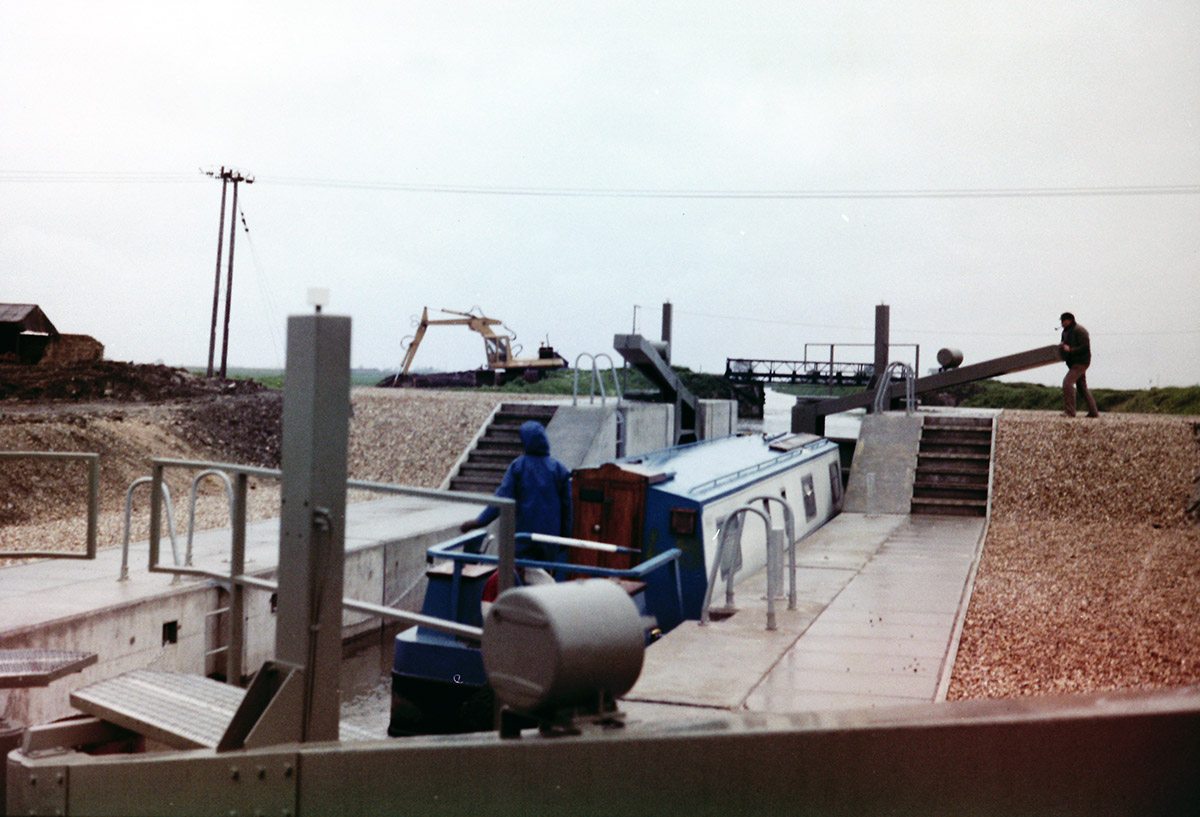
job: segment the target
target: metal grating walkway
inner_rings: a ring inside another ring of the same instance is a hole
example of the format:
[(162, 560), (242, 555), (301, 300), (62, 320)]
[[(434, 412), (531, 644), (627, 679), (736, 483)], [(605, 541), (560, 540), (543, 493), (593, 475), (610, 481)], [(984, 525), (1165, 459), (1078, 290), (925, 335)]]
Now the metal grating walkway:
[[(199, 676), (147, 670), (137, 670), (80, 689), (71, 694), (71, 703), (80, 710), (175, 748), (216, 748), (246, 693), (243, 689)], [(343, 722), (340, 732), (342, 741), (382, 740), (386, 737)]]
[(46, 686), (52, 681), (65, 675), (77, 672), (97, 662), (96, 653), (34, 649), (0, 649), (0, 688), (24, 688), (36, 686)]

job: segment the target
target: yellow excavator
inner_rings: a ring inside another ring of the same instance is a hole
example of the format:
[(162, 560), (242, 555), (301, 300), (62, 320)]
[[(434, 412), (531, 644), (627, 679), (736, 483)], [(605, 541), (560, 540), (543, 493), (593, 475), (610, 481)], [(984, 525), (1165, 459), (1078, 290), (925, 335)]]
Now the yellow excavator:
[[(484, 316), (478, 306), (467, 312), (442, 309), (442, 313), (459, 317), (431, 319), (428, 314), (428, 307), (424, 307), (419, 321), (414, 318), (415, 332), (412, 336), (406, 337), (402, 343), (405, 355), (399, 372), (394, 380), (396, 384), (408, 374), (417, 350), (428, 327), (438, 325), (454, 325), (465, 326), (483, 336), (488, 369), (493, 372), (495, 382), (521, 375), (528, 380), (537, 380), (542, 372), (566, 367), (566, 361), (556, 354), (554, 348), (546, 344), (541, 344), (537, 358), (520, 358), (521, 346), (514, 344), (517, 335), (500, 320)], [(493, 327), (502, 327), (503, 333), (497, 332)]]

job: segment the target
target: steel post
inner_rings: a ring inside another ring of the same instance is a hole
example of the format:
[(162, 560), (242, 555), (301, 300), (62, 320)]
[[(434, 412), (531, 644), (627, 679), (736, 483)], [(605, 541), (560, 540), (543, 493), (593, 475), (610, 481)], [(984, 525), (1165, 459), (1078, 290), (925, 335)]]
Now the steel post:
[[(240, 686), (244, 674), (245, 618), (245, 586), (239, 582), (232, 582), (230, 588), (230, 641), (227, 656), (227, 682)], [(246, 473), (237, 473), (234, 478), (235, 482), (234, 499), (231, 510), (232, 541), (230, 571), (232, 576), (242, 576), (245, 572), (246, 524), (247, 514), (247, 489), (248, 479)]]

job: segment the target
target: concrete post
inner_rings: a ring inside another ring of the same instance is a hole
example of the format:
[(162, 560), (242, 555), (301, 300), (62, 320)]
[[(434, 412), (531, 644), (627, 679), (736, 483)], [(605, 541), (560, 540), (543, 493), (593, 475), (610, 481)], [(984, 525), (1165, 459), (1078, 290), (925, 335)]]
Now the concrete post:
[(349, 406), (350, 318), (312, 315), (290, 317), (288, 324), (288, 344), (283, 419), (282, 462), (283, 467), (276, 659), (303, 668), (303, 710), (295, 713), (303, 741), (339, 740), (339, 728), (346, 477)]

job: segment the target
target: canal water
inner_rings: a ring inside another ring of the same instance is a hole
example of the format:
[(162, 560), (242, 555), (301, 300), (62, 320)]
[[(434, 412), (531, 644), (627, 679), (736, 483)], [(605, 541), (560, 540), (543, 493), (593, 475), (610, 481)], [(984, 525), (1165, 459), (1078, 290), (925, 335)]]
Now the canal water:
[[(342, 718), (384, 736), (390, 716), (391, 665), (393, 640), (399, 629), (393, 627), (357, 640), (347, 646), (344, 652), (341, 680)], [(790, 431), (791, 411), (796, 399), (792, 396), (768, 390), (765, 397), (763, 420), (741, 420), (738, 426), (740, 432), (778, 434)], [(859, 411), (827, 417), (826, 432), (829, 437), (851, 439), (857, 438), (863, 412)]]

